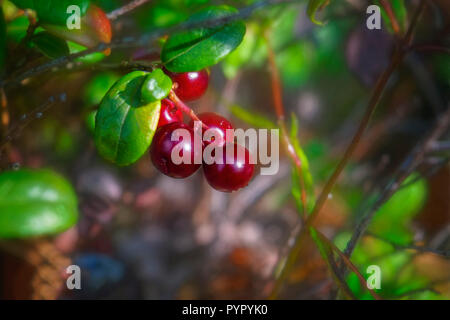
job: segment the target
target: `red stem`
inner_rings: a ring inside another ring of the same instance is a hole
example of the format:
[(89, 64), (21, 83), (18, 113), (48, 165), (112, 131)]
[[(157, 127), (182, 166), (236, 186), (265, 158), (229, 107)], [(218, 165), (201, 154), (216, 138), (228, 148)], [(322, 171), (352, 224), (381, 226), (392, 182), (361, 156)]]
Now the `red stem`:
[(170, 100), (172, 100), (177, 108), (178, 108), (183, 112), (189, 116), (193, 121), (199, 121), (201, 122), (204, 129), (209, 129), (209, 127), (202, 122), (201, 121), (197, 116), (193, 110), (187, 106), (184, 102), (180, 100), (173, 90), (172, 89), (169, 95)]

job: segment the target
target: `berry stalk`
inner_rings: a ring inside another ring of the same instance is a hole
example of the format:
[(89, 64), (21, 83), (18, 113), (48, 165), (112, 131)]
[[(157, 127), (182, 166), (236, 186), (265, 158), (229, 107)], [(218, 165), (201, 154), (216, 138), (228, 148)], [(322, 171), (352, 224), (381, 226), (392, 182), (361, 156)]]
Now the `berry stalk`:
[(194, 121), (199, 121), (202, 123), (202, 127), (206, 130), (210, 128), (204, 124), (198, 117), (192, 109), (190, 108), (182, 101), (178, 97), (173, 90), (171, 90), (169, 96), (169, 98), (175, 105), (178, 108), (187, 115)]

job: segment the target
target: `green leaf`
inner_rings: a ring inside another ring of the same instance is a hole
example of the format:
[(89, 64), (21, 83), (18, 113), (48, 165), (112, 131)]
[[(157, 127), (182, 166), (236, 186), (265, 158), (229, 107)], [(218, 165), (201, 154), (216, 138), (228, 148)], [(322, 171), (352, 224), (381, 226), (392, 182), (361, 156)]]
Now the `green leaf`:
[(238, 105), (233, 105), (229, 107), (230, 112), (237, 118), (248, 124), (253, 127), (268, 129), (274, 129), (278, 127), (270, 120), (263, 116), (247, 110)]
[(328, 4), (330, 0), (311, 0), (308, 2), (307, 13), (308, 16), (312, 22), (318, 25), (323, 25), (323, 22), (319, 21), (316, 19), (316, 15), (317, 11), (321, 10), (324, 6), (328, 5)]
[[(76, 62), (80, 62), (88, 64), (94, 64), (101, 61), (106, 57), (103, 53), (99, 52), (95, 52), (85, 56), (75, 59)], [(70, 54), (73, 54), (78, 53), (87, 49), (86, 47), (77, 43), (71, 41), (67, 41), (70, 50)]]
[(47, 24), (66, 25), (66, 22), (70, 15), (67, 11), (67, 8), (72, 5), (76, 5), (79, 6), (81, 12), (81, 16), (85, 15), (89, 5), (91, 1), (87, 0), (11, 0), (16, 6), (22, 9), (31, 9), (36, 11), (38, 17), (40, 22)]
[(413, 240), (413, 233), (410, 227), (411, 219), (418, 214), (423, 207), (427, 198), (427, 183), (422, 179), (418, 179), (418, 174), (413, 174), (405, 180), (402, 187), (376, 212), (369, 228), (369, 231), (385, 239), (397, 244), (404, 245), (410, 244)]
[(97, 114), (97, 110), (91, 110), (85, 117), (85, 123), (88, 129), (91, 134), (95, 134), (95, 119)]
[[(217, 27), (207, 27), (190, 30), (183, 32), (177, 33), (169, 37), (163, 48), (161, 58), (167, 69), (173, 72), (182, 72), (197, 71), (216, 64), (223, 59), (235, 49), (242, 41), (245, 34), (245, 24), (241, 21), (237, 21)], [(223, 5), (219, 6), (211, 6), (193, 15), (186, 21), (196, 23), (223, 18), (234, 14), (238, 12), (235, 8)]]
[[(298, 172), (296, 167), (293, 168), (292, 177), (292, 193), (296, 201), (297, 206), (301, 212), (306, 209), (307, 213), (311, 212), (314, 206), (315, 202), (315, 198), (313, 180), (310, 170), (309, 166), (309, 162), (307, 157), (302, 147), (298, 138), (298, 121), (295, 115), (292, 114), (290, 137), (292, 143), (295, 151), (301, 162), (302, 166), (302, 173)], [(301, 178), (302, 176), (307, 197), (307, 208), (303, 208), (303, 204), (301, 200), (302, 192)]]
[(44, 31), (36, 34), (31, 38), (31, 43), (36, 49), (49, 58), (54, 59), (64, 56), (69, 55), (69, 48), (65, 40), (59, 38), (49, 33)]
[(149, 72), (135, 71), (126, 75), (116, 82), (103, 99), (101, 103), (96, 117), (95, 128), (95, 142), (100, 155), (106, 159), (120, 166), (130, 165), (139, 159), (145, 152), (151, 144), (159, 119), (161, 103), (158, 101), (147, 104), (143, 104), (141, 98), (141, 89)]
[(145, 80), (141, 89), (141, 97), (143, 103), (149, 103), (162, 100), (168, 96), (172, 87), (172, 81), (161, 69), (157, 69), (152, 72), (148, 74)]
[(50, 170), (34, 170), (23, 169), (16, 171), (9, 171), (5, 172), (0, 175), (0, 238), (22, 238), (42, 235), (59, 233), (73, 226), (77, 221), (78, 217), (77, 198), (71, 185), (61, 176)]
[(96, 75), (92, 78), (84, 88), (83, 93), (83, 101), (86, 107), (90, 107), (98, 105), (109, 90), (120, 77), (116, 74), (111, 72), (104, 72)]

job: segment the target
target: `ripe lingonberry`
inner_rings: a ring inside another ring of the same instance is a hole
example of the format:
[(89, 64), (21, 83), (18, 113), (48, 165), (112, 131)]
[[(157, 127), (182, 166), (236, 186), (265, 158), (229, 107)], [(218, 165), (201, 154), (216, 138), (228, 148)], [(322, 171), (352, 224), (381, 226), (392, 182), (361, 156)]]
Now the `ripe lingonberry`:
[(183, 120), (183, 115), (182, 111), (177, 108), (171, 100), (167, 99), (163, 99), (161, 102), (161, 107), (160, 116), (158, 124), (158, 128), (171, 123), (178, 122), (182, 122)]
[[(198, 164), (194, 164), (194, 154), (195, 150), (194, 145), (194, 134), (192, 129), (185, 124), (179, 122), (175, 122), (161, 127), (155, 133), (150, 150), (151, 159), (155, 167), (165, 175), (175, 178), (185, 178), (193, 174), (201, 166)], [(177, 146), (179, 149), (178, 156), (190, 159), (190, 163), (183, 162), (176, 165), (172, 159), (172, 150)], [(172, 133), (177, 129), (185, 129), (189, 134), (189, 139), (185, 138), (184, 140), (180, 134), (177, 140), (172, 142)]]
[(175, 93), (181, 100), (186, 101), (190, 101), (195, 100), (201, 97), (206, 91), (208, 87), (209, 83), (209, 74), (206, 69), (196, 72), (174, 73), (165, 70), (166, 74), (170, 76), (175, 85)]
[[(234, 135), (230, 135), (230, 132), (226, 134), (228, 129), (234, 129), (231, 123), (225, 118), (215, 113), (211, 112), (206, 112), (198, 115), (199, 120), (205, 125), (207, 126), (209, 130), (214, 130), (214, 136), (221, 136), (220, 141), (217, 141), (217, 146), (223, 146), (227, 142), (233, 142)], [(209, 141), (204, 141), (205, 145), (207, 145), (214, 141), (214, 137)], [(193, 129), (194, 125), (194, 122), (195, 121), (191, 120), (190, 125)], [(204, 127), (202, 131), (202, 137), (203, 135)]]
[[(250, 152), (244, 147), (235, 143), (229, 143), (222, 147), (223, 149), (223, 164), (214, 163), (209, 165), (205, 163), (203, 165), (204, 175), (209, 184), (215, 189), (224, 192), (231, 192), (247, 186), (253, 175), (254, 169), (254, 164), (250, 163)], [(231, 163), (226, 163), (227, 157), (226, 148), (234, 149), (234, 154)]]

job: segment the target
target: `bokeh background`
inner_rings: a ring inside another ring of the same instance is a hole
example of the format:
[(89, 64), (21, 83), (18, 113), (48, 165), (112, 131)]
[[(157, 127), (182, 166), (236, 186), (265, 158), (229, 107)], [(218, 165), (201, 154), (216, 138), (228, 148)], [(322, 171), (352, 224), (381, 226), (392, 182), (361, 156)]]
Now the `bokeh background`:
[[(107, 299), (222, 299), (265, 298), (270, 293), (277, 264), (286, 253), (286, 245), (292, 232), (301, 225), (298, 209), (298, 187), (292, 181), (292, 166), (286, 154), (280, 153), (280, 171), (274, 176), (255, 176), (248, 187), (232, 194), (216, 192), (206, 183), (201, 170), (186, 180), (175, 180), (162, 175), (153, 168), (148, 154), (131, 167), (119, 168), (106, 162), (97, 155), (92, 134), (92, 113), (109, 87), (130, 69), (118, 67), (121, 61), (131, 61), (136, 55), (158, 57), (160, 45), (156, 42), (145, 47), (116, 49), (108, 58), (89, 56), (96, 61), (74, 62), (7, 90), (10, 124), (21, 123), (21, 119), (53, 96), (65, 95), (65, 99), (27, 123), (0, 158), (2, 170), (16, 170), (20, 168), (51, 168), (65, 176), (73, 184), (79, 199), (80, 220), (76, 226), (55, 237), (3, 242), (0, 252), (0, 297), (7, 299)], [(297, 137), (308, 159), (316, 196), (341, 158), (362, 116), (377, 78), (388, 64), (397, 39), (388, 18), (383, 13), (382, 30), (369, 30), (365, 27), (367, 6), (375, 1), (349, 0), (332, 2), (318, 15), (324, 26), (313, 25), (306, 12), (307, 1), (263, 7), (246, 20), (247, 32), (244, 41), (236, 51), (217, 66), (212, 67), (210, 88), (204, 97), (190, 105), (196, 112), (213, 111), (228, 117), (237, 128), (270, 127), (275, 123), (265, 33), (270, 37), (282, 81), (284, 102), (289, 123), (297, 122)], [(392, 76), (369, 128), (329, 198), (315, 225), (343, 251), (364, 212), (368, 211), (410, 153), (449, 109), (450, 88), (449, 29), (449, 1), (431, 1), (419, 23), (414, 41), (419, 49), (411, 52)], [(449, 134), (448, 129), (426, 154), (405, 185), (374, 216), (368, 230), (359, 242), (351, 259), (365, 277), (368, 265), (380, 265), (382, 272), (381, 289), (375, 291), (385, 299), (448, 299), (450, 295), (450, 199)], [(254, 1), (153, 0), (113, 22), (114, 38), (143, 34), (180, 23), (205, 5), (226, 3), (241, 9)], [(321, 299), (342, 298), (329, 268), (312, 240), (306, 240), (280, 297), (290, 299)], [(25, 35), (29, 20), (17, 13), (9, 1), (4, 0), (8, 46), (12, 49)], [(64, 291), (64, 266), (77, 263), (82, 269), (82, 290)], [(418, 1), (392, 1), (402, 31), (406, 30)], [(343, 275), (355, 299), (371, 299), (352, 272)], [(30, 67), (50, 60), (39, 51), (30, 49), (25, 66)], [(97, 1), (107, 13), (129, 1)], [(448, 50), (426, 50), (428, 45), (444, 47)]]

